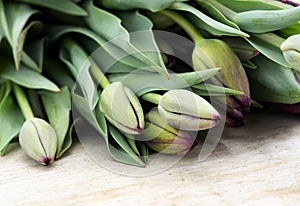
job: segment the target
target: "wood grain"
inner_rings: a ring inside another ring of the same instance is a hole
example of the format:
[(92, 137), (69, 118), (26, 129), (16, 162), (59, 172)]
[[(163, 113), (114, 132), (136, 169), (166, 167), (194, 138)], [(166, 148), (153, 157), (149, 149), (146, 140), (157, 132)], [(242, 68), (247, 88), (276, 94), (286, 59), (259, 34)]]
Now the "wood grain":
[(43, 167), (28, 159), (16, 143), (12, 146), (8, 155), (0, 159), (1, 166), (0, 171), (0, 205), (113, 205), (117, 204), (126, 205), (221, 205), (271, 205), (298, 205), (300, 201), (300, 133), (299, 116), (276, 112), (272, 114), (260, 113), (252, 114), (247, 117), (247, 126), (239, 129), (226, 129), (219, 144), (213, 154), (205, 161), (189, 164), (189, 156), (168, 170), (159, 174), (145, 177), (131, 177), (118, 175), (103, 168), (90, 158), (79, 143), (75, 143), (69, 153), (50, 167)]

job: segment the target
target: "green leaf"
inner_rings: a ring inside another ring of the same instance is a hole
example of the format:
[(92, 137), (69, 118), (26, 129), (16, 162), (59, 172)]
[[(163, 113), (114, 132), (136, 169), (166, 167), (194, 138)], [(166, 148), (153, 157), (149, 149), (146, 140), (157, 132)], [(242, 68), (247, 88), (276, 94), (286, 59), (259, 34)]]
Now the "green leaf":
[(233, 21), (237, 24), (238, 24), (240, 28), (246, 31), (256, 33), (264, 33), (281, 29), (285, 28), (294, 24), (300, 21), (300, 7), (292, 7), (294, 8), (279, 10), (253, 10), (239, 13), (234, 17)]
[(280, 48), (280, 47), (273, 45), (255, 36), (250, 37), (252, 38), (245, 38), (246, 42), (247, 41), (262, 54), (264, 55), (273, 61), (285, 67), (289, 67), (289, 65), (285, 59)]
[(170, 78), (168, 79), (161, 75), (156, 73), (147, 72), (143, 72), (139, 71), (128, 74), (114, 74), (107, 76), (111, 82), (117, 82), (121, 81), (122, 83), (128, 87), (139, 96), (152, 91), (177, 89), (189, 87), (193, 85), (198, 84), (212, 77), (218, 73), (219, 69), (210, 69), (206, 70), (191, 72), (181, 73), (175, 74), (177, 73), (170, 73)]
[(22, 113), (18, 107), (16, 103), (10, 94), (6, 94), (2, 100), (1, 98), (0, 106), (1, 104), (0, 111), (0, 151), (1, 155), (5, 155), (6, 152), (9, 144), (14, 137), (18, 134), (23, 124), (24, 120)]
[(33, 5), (39, 6), (51, 9), (64, 13), (71, 15), (80, 16), (87, 16), (88, 14), (86, 11), (76, 4), (69, 0), (49, 0), (45, 1), (35, 0), (18, 0), (18, 1)]
[(271, 10), (280, 9), (289, 8), (290, 6), (279, 1), (269, 0), (230, 0), (232, 1), (224, 0), (216, 0), (219, 2), (233, 10), (237, 12), (241, 12), (253, 10)]
[(145, 142), (138, 142), (138, 145), (140, 149), (140, 152), (145, 163), (148, 164), (149, 162), (149, 149), (146, 144)]
[(111, 139), (108, 138), (108, 130), (104, 116), (99, 110), (97, 106), (95, 111), (90, 110), (87, 103), (86, 99), (74, 93), (73, 94), (73, 102), (75, 106), (78, 111), (83, 117), (85, 119), (101, 134), (105, 141), (108, 151), (113, 158), (118, 161), (124, 163), (139, 166), (143, 166), (145, 165), (136, 155), (132, 149), (128, 144), (122, 135), (112, 126), (109, 127)]
[(216, 20), (233, 28), (239, 29), (238, 25), (233, 22), (225, 17), (221, 11), (217, 9), (214, 5), (209, 2), (208, 2), (205, 0), (197, 0), (198, 5), (208, 14), (214, 18)]
[(73, 89), (75, 84), (71, 74), (70, 74), (68, 69), (59, 59), (47, 58), (45, 59), (44, 60), (44, 71), (48, 77), (54, 81), (60, 87), (67, 86), (71, 89)]
[(131, 134), (124, 133), (123, 135), (125, 136), (127, 142), (132, 149), (135, 153), (137, 155), (140, 157), (141, 156), (139, 151), (137, 147), (136, 141), (135, 140), (135, 136)]
[[(207, 0), (215, 6), (226, 15), (229, 19), (235, 23), (242, 29), (249, 32), (258, 33), (263, 33), (277, 30), (285, 28), (296, 23), (300, 20), (300, 9), (283, 3), (269, 0), (265, 1), (236, 1), (228, 3), (228, 2), (220, 1), (223, 3), (221, 4), (214, 0)], [(238, 8), (238, 13), (235, 12), (233, 8)], [(240, 3), (245, 4), (243, 5), (236, 6)]]
[(138, 166), (145, 166), (145, 163), (136, 155), (134, 151), (128, 144), (126, 140), (122, 134), (114, 127), (110, 125), (109, 126), (109, 130), (112, 137), (120, 147), (123, 150), (117, 151), (118, 149), (110, 145), (110, 150), (113, 155), (117, 160), (130, 164)]
[(61, 92), (43, 92), (41, 96), (42, 101), (50, 124), (55, 129), (57, 137), (57, 156), (60, 156), (61, 151), (63, 148), (63, 144), (64, 144), (68, 129), (69, 129), (70, 120), (71, 102), (71, 98), (68, 87), (64, 87), (59, 91)]
[(141, 14), (137, 11), (128, 11), (124, 12), (119, 12), (117, 13), (118, 15), (121, 19), (122, 25), (126, 28), (129, 33), (130, 31), (130, 40), (133, 45), (151, 59), (155, 62), (162, 67), (165, 67), (164, 62), (161, 55), (158, 47), (155, 41), (154, 36), (152, 32), (153, 25), (151, 21), (145, 16)]
[(257, 101), (279, 103), (292, 104), (300, 102), (300, 86), (296, 79), (294, 74), (292, 70), (286, 68), (260, 55), (253, 59), (253, 63), (257, 65), (257, 70), (247, 70), (251, 91), (252, 98)]
[(245, 33), (244, 32), (217, 21), (211, 18), (195, 8), (187, 4), (183, 3), (174, 3), (170, 8), (175, 10), (184, 11), (191, 14), (195, 16), (197, 18), (193, 18), (193, 22), (195, 26), (199, 26), (203, 25), (205, 26), (204, 30), (205, 29), (210, 32), (210, 31), (211, 30), (206, 28), (212, 28), (213, 31), (217, 31), (220, 34), (232, 36), (237, 36), (248, 37), (249, 35)]
[(71, 146), (73, 141), (72, 139), (73, 137), (73, 132), (75, 124), (77, 121), (78, 120), (74, 120), (74, 121), (71, 125), (67, 135), (66, 136), (64, 140), (64, 142), (62, 146), (62, 148), (59, 154), (56, 154), (56, 159), (60, 158)]
[[(50, 26), (52, 27), (49, 27), (50, 38), (51, 36), (50, 42), (51, 42), (66, 34), (71, 33), (77, 33), (89, 38), (96, 42), (99, 45), (97, 46), (102, 48), (103, 49), (96, 51), (96, 52), (93, 57), (99, 57), (96, 55), (100, 54), (103, 55), (103, 51), (105, 51), (111, 56), (100, 57), (102, 60), (105, 59), (105, 61), (102, 61), (102, 64), (109, 64), (106, 66), (101, 66), (101, 68), (105, 71), (109, 69), (113, 63), (121, 62), (129, 67), (134, 68), (141, 68), (146, 67), (144, 63), (139, 61), (131, 56), (128, 56), (125, 51), (122, 50), (113, 44), (110, 43), (106, 40), (93, 31), (86, 28), (73, 26)], [(90, 46), (89, 44), (88, 47)]]
[(141, 51), (136, 48), (130, 41), (130, 36), (128, 32), (121, 24), (121, 20), (116, 16), (102, 9), (98, 8), (93, 5), (92, 1), (88, 1), (84, 6), (88, 12), (89, 16), (85, 18), (86, 22), (90, 28), (110, 42), (107, 46), (116, 46), (122, 49), (127, 54), (124, 56), (120, 56), (112, 55), (117, 59), (121, 59), (126, 56), (132, 56), (140, 61), (145, 64), (145, 68), (151, 66), (152, 69), (168, 77), (168, 72), (164, 65), (159, 64), (163, 62), (155, 62), (155, 58), (154, 60), (150, 58)]
[(27, 66), (39, 72), (43, 72), (42, 71), (44, 56), (44, 49), (45, 39), (43, 38), (38, 40), (32, 41), (27, 45), (26, 44), (24, 50), (22, 53), (22, 62)]
[(40, 118), (45, 119), (44, 110), (44, 108), (42, 106), (41, 100), (39, 95), (37, 91), (33, 89), (27, 89), (26, 91), (26, 95), (28, 100), (33, 113), (35, 117), (39, 117)]
[(100, 109), (100, 104), (101, 96), (99, 93), (99, 101), (94, 112), (95, 114), (95, 116), (99, 126), (102, 130), (102, 131), (106, 131), (108, 130), (106, 121), (104, 113), (102, 113)]
[(4, 35), (1, 25), (0, 26), (0, 45), (1, 43), (1, 42), (4, 37)]
[[(76, 108), (81, 115), (98, 131), (104, 136), (107, 136), (108, 134), (107, 130), (106, 121), (98, 121), (98, 120), (95, 114), (95, 111), (89, 109), (88, 103), (85, 98), (81, 96), (74, 93), (72, 93), (72, 97), (73, 103)], [(99, 124), (100, 123), (102, 124)]]
[(27, 88), (36, 89), (44, 89), (46, 90), (58, 92), (59, 88), (52, 82), (46, 78), (42, 75), (35, 71), (34, 71), (23, 65), (21, 65), (20, 70), (16, 71), (13, 64), (6, 59), (1, 61), (2, 63), (2, 67), (0, 70), (0, 77), (2, 77), (18, 84)]
[(249, 61), (243, 61), (241, 62), (243, 66), (248, 68), (251, 69), (257, 69), (257, 67), (252, 61), (248, 60)]
[(297, 22), (296, 24), (286, 27), (276, 32), (278, 33), (278, 34), (284, 38), (287, 38), (293, 35), (296, 35), (300, 33), (300, 22)]
[(21, 59), (21, 55), (23, 48), (23, 46), (27, 32), (31, 26), (32, 26), (38, 22), (31, 22), (24, 28), (30, 17), (37, 12), (27, 5), (19, 3), (5, 2), (5, 4), (0, 0), (0, 23), (2, 26), (3, 31), (6, 37), (12, 48), (12, 51), (15, 64), (15, 68), (19, 69)]
[(133, 0), (125, 0), (119, 1), (121, 0), (97, 0), (96, 2), (107, 8), (112, 9), (123, 10), (142, 9), (149, 10), (153, 12), (155, 12), (163, 10), (171, 6), (173, 3), (178, 2), (183, 2), (188, 0), (153, 0), (149, 1)]
[[(243, 95), (244, 93), (244, 92), (228, 88), (205, 83), (199, 83), (201, 84), (194, 85), (191, 87), (196, 89), (198, 90), (202, 90), (197, 92), (200, 94), (208, 94), (209, 96), (213, 96), (222, 95), (220, 96), (229, 95)], [(200, 93), (201, 92), (203, 93)]]
[[(65, 63), (73, 74), (76, 79), (77, 82), (80, 86), (83, 92), (89, 103), (89, 108), (94, 109), (99, 99), (94, 82), (89, 72), (89, 69), (91, 65), (91, 62), (85, 51), (74, 41), (70, 39), (65, 39), (64, 42), (63, 47), (67, 50), (63, 50), (60, 56)], [(67, 59), (66, 54), (69, 58)]]

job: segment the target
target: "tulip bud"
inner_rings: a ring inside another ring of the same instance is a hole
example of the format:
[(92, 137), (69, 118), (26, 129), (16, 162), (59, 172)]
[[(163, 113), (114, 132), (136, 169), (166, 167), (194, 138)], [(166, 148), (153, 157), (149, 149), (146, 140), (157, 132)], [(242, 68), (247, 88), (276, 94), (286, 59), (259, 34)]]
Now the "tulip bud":
[(50, 124), (43, 120), (39, 118), (31, 118), (24, 123), (21, 129), (19, 137), (19, 141), (22, 148), (28, 156), (37, 161), (41, 164), (46, 165), (51, 164), (54, 160), (55, 155), (57, 147), (57, 139), (55, 131)]
[(157, 110), (153, 110), (146, 115), (145, 130), (142, 131), (142, 135), (146, 138), (151, 140), (146, 142), (149, 147), (155, 151), (165, 154), (179, 154), (189, 150), (192, 146), (195, 139), (195, 135), (191, 132), (178, 130), (165, 123)]
[(165, 93), (160, 99), (158, 107), (158, 110), (163, 119), (167, 122), (166, 123), (176, 128), (191, 131), (204, 130), (216, 126), (221, 118), (220, 114), (215, 110), (213, 106), (201, 97), (187, 90), (179, 89), (177, 90), (171, 90)]
[(298, 35), (293, 35), (286, 39), (281, 45), (281, 49), (284, 57), (291, 67), (292, 68), (298, 71), (300, 71), (300, 34), (296, 34)]
[(211, 81), (217, 84), (221, 84), (229, 88), (241, 91), (245, 94), (241, 95), (235, 95), (235, 104), (232, 99), (227, 99), (227, 103), (234, 105), (239, 105), (240, 108), (247, 111), (249, 109), (251, 101), (250, 95), (249, 84), (247, 76), (243, 67), (239, 59), (235, 53), (231, 49), (227, 44), (220, 40), (214, 39), (203, 39), (195, 46), (192, 57), (193, 61), (193, 65), (195, 70), (201, 70), (213, 68), (222, 68), (218, 75), (218, 78), (212, 78)]
[(131, 134), (140, 134), (144, 127), (144, 117), (142, 108), (140, 103), (138, 99), (132, 90), (131, 90), (125, 86), (120, 82), (116, 82), (106, 86), (101, 95), (100, 105), (100, 109), (105, 115), (108, 121), (120, 130), (126, 133)]

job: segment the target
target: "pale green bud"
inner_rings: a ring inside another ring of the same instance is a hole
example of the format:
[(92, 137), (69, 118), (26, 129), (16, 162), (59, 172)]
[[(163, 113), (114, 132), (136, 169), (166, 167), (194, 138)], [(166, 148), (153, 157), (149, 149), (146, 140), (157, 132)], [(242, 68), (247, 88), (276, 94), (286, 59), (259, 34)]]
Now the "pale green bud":
[(101, 95), (100, 105), (100, 109), (104, 114), (108, 121), (120, 130), (126, 133), (131, 134), (140, 134), (144, 127), (144, 116), (143, 112), (142, 107), (137, 97), (134, 92), (125, 86), (120, 82), (116, 82), (106, 86)]
[(292, 68), (298, 71), (300, 71), (300, 34), (296, 34), (298, 35), (293, 35), (286, 39), (281, 45), (281, 49), (283, 53), (284, 57), (291, 67)]
[(211, 128), (217, 125), (221, 117), (220, 115), (211, 104), (201, 97), (188, 90), (179, 89), (177, 90), (171, 90), (165, 93), (161, 98), (158, 106), (158, 110), (160, 114), (167, 124), (179, 129), (191, 131), (203, 130)]
[(195, 139), (195, 135), (191, 132), (178, 130), (165, 123), (157, 110), (153, 110), (146, 115), (145, 130), (142, 131), (142, 135), (146, 138), (151, 140), (146, 142), (149, 147), (155, 151), (165, 154), (175, 154), (182, 153), (190, 149)]
[(55, 131), (50, 124), (42, 119), (38, 118), (31, 118), (24, 123), (21, 129), (19, 137), (19, 141), (22, 148), (27, 155), (33, 159), (39, 162), (40, 164), (47, 165), (51, 164), (54, 160), (56, 152), (57, 146), (57, 139)]

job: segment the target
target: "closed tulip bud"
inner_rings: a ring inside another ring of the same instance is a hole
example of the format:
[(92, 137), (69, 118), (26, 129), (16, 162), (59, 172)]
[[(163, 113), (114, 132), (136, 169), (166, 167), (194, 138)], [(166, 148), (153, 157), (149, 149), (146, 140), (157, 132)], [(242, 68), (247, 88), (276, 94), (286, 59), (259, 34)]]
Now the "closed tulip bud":
[(166, 124), (162, 118), (157, 110), (153, 110), (146, 115), (145, 130), (143, 130), (142, 135), (146, 138), (151, 140), (146, 142), (149, 147), (155, 151), (165, 154), (179, 154), (189, 150), (192, 146), (194, 142), (195, 138), (195, 134), (192, 133), (194, 132), (182, 131), (174, 128)]
[(50, 124), (43, 120), (38, 118), (31, 118), (24, 123), (21, 129), (19, 137), (19, 141), (22, 148), (27, 155), (33, 159), (44, 165), (48, 165), (52, 163), (54, 159), (56, 153), (57, 145), (57, 139), (55, 131)]
[(138, 99), (132, 90), (131, 90), (125, 86), (120, 82), (116, 82), (106, 86), (101, 95), (100, 105), (100, 109), (104, 114), (108, 121), (120, 130), (126, 133), (131, 134), (140, 134), (144, 127), (144, 117), (142, 108), (140, 103)]
[(226, 125), (230, 127), (237, 127), (244, 126), (245, 124), (245, 122), (243, 114), (238, 110), (228, 107), (227, 108)]
[(286, 39), (281, 45), (281, 49), (283, 53), (284, 57), (291, 67), (292, 68), (298, 71), (300, 71), (300, 34), (296, 34), (298, 35), (293, 35)]
[(171, 90), (165, 93), (160, 99), (158, 107), (158, 110), (162, 117), (166, 122), (168, 124), (176, 128), (184, 130), (192, 131), (203, 130), (211, 128), (217, 125), (221, 117), (219, 113), (215, 110), (213, 106), (201, 97), (187, 90), (179, 89), (177, 90)]
[(226, 103), (233, 105), (239, 105), (240, 108), (234, 107), (235, 109), (248, 110), (250, 106), (251, 100), (250, 95), (249, 84), (247, 76), (243, 67), (239, 59), (235, 53), (231, 49), (227, 44), (220, 40), (214, 39), (203, 39), (195, 46), (192, 57), (193, 61), (193, 65), (195, 70), (203, 70), (213, 68), (222, 68), (218, 75), (218, 78), (212, 78), (211, 81), (217, 84), (221, 84), (229, 88), (241, 91), (245, 94), (241, 95), (234, 95), (235, 103), (232, 103), (233, 99), (228, 99)]

